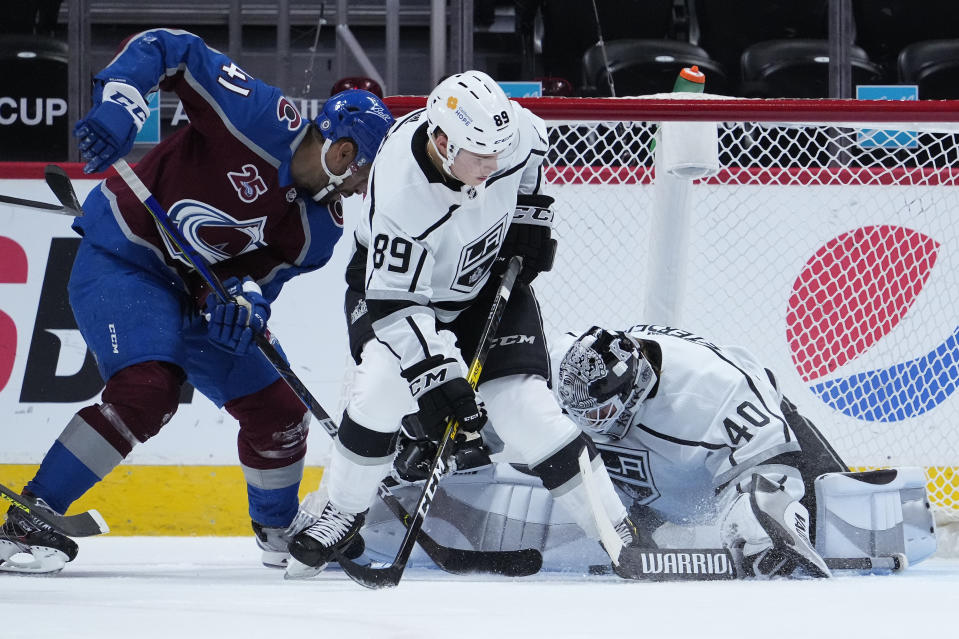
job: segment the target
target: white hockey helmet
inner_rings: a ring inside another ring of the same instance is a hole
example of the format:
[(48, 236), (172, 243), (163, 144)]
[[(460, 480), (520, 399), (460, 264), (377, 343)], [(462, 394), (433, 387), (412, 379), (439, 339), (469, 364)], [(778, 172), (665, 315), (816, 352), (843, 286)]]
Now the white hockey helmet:
[(439, 127), (448, 139), (447, 153), (443, 163), (444, 169), (452, 175), (451, 167), (457, 153), (464, 149), (474, 153), (506, 155), (516, 146), (519, 136), (519, 127), (514, 111), (514, 104), (507, 97), (500, 86), (488, 75), (479, 71), (472, 70), (451, 76), (440, 83), (428, 97), (426, 111), (430, 142), (435, 148), (434, 133)]
[(624, 437), (631, 425), (634, 407), (646, 399), (656, 384), (658, 376), (652, 364), (645, 358), (637, 341), (625, 333), (608, 331), (594, 326), (575, 341), (563, 358), (559, 367), (558, 392), (563, 409), (582, 428), (618, 439)]

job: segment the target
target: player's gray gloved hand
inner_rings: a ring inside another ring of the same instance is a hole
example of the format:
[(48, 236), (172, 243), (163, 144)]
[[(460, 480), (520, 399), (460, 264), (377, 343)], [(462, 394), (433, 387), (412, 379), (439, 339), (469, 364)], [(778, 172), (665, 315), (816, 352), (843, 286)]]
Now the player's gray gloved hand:
[(478, 432), (486, 423), (487, 415), (471, 386), (460, 374), (460, 365), (456, 360), (435, 355), (401, 372), (409, 382), (411, 391), (420, 408), (413, 418), (404, 420), (403, 429), (411, 439), (428, 439), (437, 443), (444, 436), (447, 418), (455, 418), (459, 423), (460, 430), (467, 432)]
[(94, 106), (74, 127), (74, 136), (78, 138), (78, 148), (82, 156), (87, 162), (83, 169), (85, 173), (95, 173), (103, 171), (130, 152), (137, 134), (149, 115), (149, 108), (142, 96), (133, 86), (120, 82), (109, 82), (95, 87)]

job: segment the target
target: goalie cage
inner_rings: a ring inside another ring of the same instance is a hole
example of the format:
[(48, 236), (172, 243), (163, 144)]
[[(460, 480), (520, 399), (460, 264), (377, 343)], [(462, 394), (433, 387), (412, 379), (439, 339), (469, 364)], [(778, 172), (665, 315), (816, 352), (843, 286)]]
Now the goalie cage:
[[(545, 172), (555, 203), (559, 248), (553, 270), (535, 282), (548, 336), (597, 324), (625, 328), (638, 322), (679, 327), (721, 343), (744, 345), (777, 374), (779, 385), (854, 469), (906, 466), (926, 467), (929, 497), (940, 527), (940, 553), (955, 553), (955, 524), (959, 510), (959, 242), (959, 115), (959, 101), (748, 100), (676, 93), (636, 98), (546, 98), (517, 100), (546, 121), (551, 145)], [(423, 98), (388, 98), (396, 118), (424, 104)]]

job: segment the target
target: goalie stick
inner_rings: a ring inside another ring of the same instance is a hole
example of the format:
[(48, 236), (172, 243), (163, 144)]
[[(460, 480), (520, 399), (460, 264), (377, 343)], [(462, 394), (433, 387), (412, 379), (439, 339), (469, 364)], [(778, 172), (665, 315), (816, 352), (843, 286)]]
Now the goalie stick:
[[(418, 540), (430, 559), (445, 571), (457, 574), (484, 572), (509, 576), (527, 576), (538, 572), (542, 564), (542, 555), (536, 549), (521, 549), (513, 551), (480, 551), (450, 548), (440, 544), (421, 531)], [(163, 209), (125, 160), (119, 159), (114, 167), (169, 238), (181, 251), (193, 267), (222, 300), (227, 301), (231, 297), (206, 262), (185, 239)], [(273, 338), (257, 333), (256, 338), (257, 346), (330, 436), (335, 439), (338, 429), (331, 417), (313, 396), (279, 353)], [(63, 170), (55, 165), (48, 165), (45, 175), (49, 186), (65, 209), (78, 201), (69, 178)], [(391, 513), (407, 526), (413, 519), (387, 485), (381, 484), (379, 494)]]
[(72, 515), (61, 515), (47, 511), (41, 508), (36, 508), (35, 501), (16, 493), (5, 486), (0, 485), (0, 497), (25, 513), (42, 521), (69, 537), (83, 537), (103, 534), (109, 532), (109, 527), (98, 511), (92, 510)]
[[(647, 581), (705, 581), (737, 579), (729, 552), (723, 548), (671, 549), (629, 547), (620, 557), (620, 565), (610, 564), (593, 565), (589, 567), (589, 575), (606, 575), (614, 573), (625, 579)], [(883, 572), (900, 572), (908, 566), (906, 555), (895, 555), (864, 558), (824, 558), (825, 564), (834, 571)]]
[[(353, 580), (366, 587), (374, 589), (397, 586), (401, 580), (418, 534), (430, 508), (440, 480), (449, 469), (449, 460), (453, 451), (453, 443), (459, 430), (459, 423), (451, 417), (447, 422), (445, 433), (439, 444), (412, 518), (407, 525), (407, 531), (392, 562), (384, 566), (362, 565), (357, 563), (338, 552), (337, 557), (341, 567)], [(522, 267), (522, 257), (512, 256), (497, 291), (467, 375), (467, 380), (473, 389), (477, 388), (480, 376), (516, 279)]]

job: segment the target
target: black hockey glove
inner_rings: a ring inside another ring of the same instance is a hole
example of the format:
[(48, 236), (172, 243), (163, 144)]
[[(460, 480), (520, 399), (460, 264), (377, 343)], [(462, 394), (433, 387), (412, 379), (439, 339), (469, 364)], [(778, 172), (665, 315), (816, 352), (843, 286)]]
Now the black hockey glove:
[[(438, 445), (428, 440), (411, 440), (402, 435), (398, 438), (397, 451), (394, 462), (395, 477), (406, 482), (416, 482), (426, 479), (429, 475), (429, 470), (436, 453)], [(459, 432), (453, 444), (452, 463), (452, 472), (475, 471), (491, 465), (490, 452), (480, 435), (468, 439), (464, 433)]]
[(466, 379), (459, 375), (459, 364), (452, 358), (444, 359), (438, 355), (429, 358), (403, 371), (403, 376), (409, 381), (411, 391), (420, 409), (414, 416), (403, 421), (403, 430), (412, 440), (428, 439), (435, 442), (439, 441), (445, 433), (446, 420), (452, 417), (458, 421), (460, 430), (467, 432), (479, 432), (488, 420), (485, 409), (478, 405), (476, 394)]
[(518, 279), (528, 284), (540, 273), (551, 270), (557, 246), (556, 240), (550, 237), (553, 221), (553, 214), (550, 207), (555, 199), (545, 195), (528, 195), (520, 194), (517, 198), (517, 207), (499, 254), (499, 259), (494, 268), (494, 273), (499, 273), (505, 270), (508, 259), (514, 255), (518, 255), (524, 258), (523, 269)]

